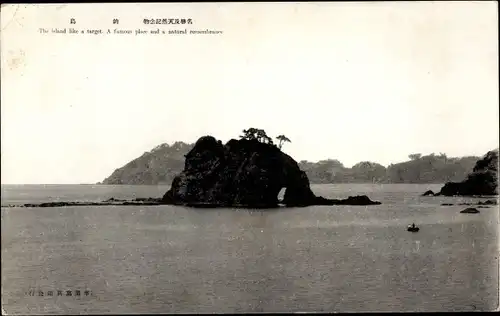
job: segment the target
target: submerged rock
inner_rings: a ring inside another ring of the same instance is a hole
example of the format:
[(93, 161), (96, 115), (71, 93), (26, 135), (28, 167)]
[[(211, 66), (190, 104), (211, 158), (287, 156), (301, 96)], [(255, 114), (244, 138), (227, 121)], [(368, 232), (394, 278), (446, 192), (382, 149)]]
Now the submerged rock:
[(232, 207), (271, 208), (279, 206), (278, 195), (281, 189), (286, 188), (282, 204), (289, 207), (297, 207), (313, 205), (373, 205), (381, 203), (372, 201), (367, 196), (350, 197), (344, 200), (329, 199), (315, 196), (310, 187), (309, 180), (305, 172), (300, 169), (297, 162), (274, 145), (246, 139), (238, 140), (232, 139), (225, 145), (211, 136), (205, 136), (200, 138), (192, 149), (186, 156), (184, 169), (172, 182), (171, 189), (165, 193), (162, 199), (162, 204), (169, 204), (199, 207)]
[(132, 200), (124, 200), (112, 198), (101, 202), (89, 202), (75, 201), (77, 202), (69, 201), (48, 202), (40, 203), (30, 203), (18, 205), (6, 205), (1, 207), (15, 208), (20, 207), (42, 208), (47, 207), (61, 207), (84, 206), (111, 206), (134, 205), (161, 205), (161, 199), (153, 198), (139, 198)]
[(362, 195), (360, 196), (351, 196), (346, 199), (340, 200), (327, 200), (326, 205), (357, 205), (361, 206), (366, 205), (379, 205), (382, 203), (377, 201), (371, 201), (366, 195)]
[(479, 213), (481, 212), (475, 208), (467, 208), (463, 210), (460, 213), (474, 214)]
[(495, 205), (499, 204), (497, 202), (497, 200), (488, 200), (481, 202), (482, 201), (478, 202), (478, 205)]
[[(487, 200), (485, 201), (481, 201), (474, 203), (468, 203), (466, 202), (455, 204), (458, 205), (464, 206), (467, 205), (476, 205), (479, 207), (486, 207), (490, 205), (497, 205), (497, 201), (495, 200)], [(441, 206), (449, 206), (456, 205), (451, 203), (442, 203)]]

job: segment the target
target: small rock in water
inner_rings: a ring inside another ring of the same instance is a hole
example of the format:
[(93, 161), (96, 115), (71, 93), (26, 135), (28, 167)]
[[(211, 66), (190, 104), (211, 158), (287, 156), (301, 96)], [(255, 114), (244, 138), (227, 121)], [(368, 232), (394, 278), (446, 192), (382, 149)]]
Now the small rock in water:
[(480, 213), (480, 211), (475, 208), (467, 208), (463, 210), (459, 213), (464, 213), (473, 214)]

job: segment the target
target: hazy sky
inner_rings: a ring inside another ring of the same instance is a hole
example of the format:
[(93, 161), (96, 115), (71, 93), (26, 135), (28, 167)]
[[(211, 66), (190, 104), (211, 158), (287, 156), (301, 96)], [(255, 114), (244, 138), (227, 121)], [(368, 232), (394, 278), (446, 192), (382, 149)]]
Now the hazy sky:
[[(256, 127), (265, 129), (269, 135), (285, 134), (293, 141), (283, 149), (297, 160), (338, 159), (347, 166), (366, 160), (387, 164), (406, 160), (409, 153), (445, 152), (449, 156), (481, 155), (498, 146), (499, 138), (497, 2), (356, 3), (196, 4), (126, 4), (18, 5), (2, 6), (1, 19), (2, 86), (1, 107), (1, 183), (94, 183), (102, 180), (117, 168), (164, 142), (184, 141), (193, 142), (201, 136), (209, 134), (224, 141), (237, 136), (243, 128)], [(75, 29), (161, 29), (221, 30), (223, 35), (142, 35), (40, 34), (38, 28), (69, 28), (69, 18), (76, 18)], [(143, 18), (192, 18), (193, 25), (143, 25)], [(112, 25), (112, 18), (120, 18), (120, 25)]]

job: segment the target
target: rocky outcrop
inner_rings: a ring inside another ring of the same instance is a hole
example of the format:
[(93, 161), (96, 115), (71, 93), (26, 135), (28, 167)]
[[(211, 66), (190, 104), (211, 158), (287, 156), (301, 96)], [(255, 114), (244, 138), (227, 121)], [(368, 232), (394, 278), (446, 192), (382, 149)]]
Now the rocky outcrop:
[(425, 192), (421, 195), (424, 196), (433, 196), (436, 194), (431, 190), (429, 190)]
[(436, 195), (451, 196), (487, 196), (498, 195), (498, 149), (496, 149), (487, 153), (483, 158), (477, 161), (473, 170), (463, 182), (447, 182)]
[(240, 207), (263, 208), (277, 207), (280, 203), (277, 196), (281, 189), (286, 188), (282, 204), (292, 207), (315, 205), (364, 205), (381, 204), (371, 201), (367, 196), (351, 197), (345, 200), (337, 200), (318, 197), (311, 191), (309, 180), (305, 172), (301, 170), (295, 160), (281, 151), (278, 147), (255, 140), (231, 140), (225, 145), (211, 136), (204, 136), (198, 140), (192, 150), (186, 154), (184, 170), (172, 181), (171, 189), (163, 195), (162, 204), (168, 204), (207, 207)]

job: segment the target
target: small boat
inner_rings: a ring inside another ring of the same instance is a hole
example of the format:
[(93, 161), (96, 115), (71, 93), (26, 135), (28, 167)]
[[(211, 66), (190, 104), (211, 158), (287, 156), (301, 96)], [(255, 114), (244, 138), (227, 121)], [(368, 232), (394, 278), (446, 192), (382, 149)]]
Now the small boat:
[(412, 225), (408, 225), (408, 226), (407, 230), (411, 232), (417, 232), (419, 231), (419, 227), (415, 226), (414, 222)]

